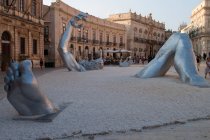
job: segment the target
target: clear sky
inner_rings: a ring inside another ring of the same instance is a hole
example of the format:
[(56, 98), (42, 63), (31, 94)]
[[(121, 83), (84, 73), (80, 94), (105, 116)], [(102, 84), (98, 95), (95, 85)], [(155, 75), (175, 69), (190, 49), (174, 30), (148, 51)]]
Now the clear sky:
[[(175, 31), (178, 29), (179, 25), (183, 23), (184, 22), (188, 24), (190, 22), (190, 18), (192, 10), (200, 3), (203, 1), (201, 0), (62, 0), (62, 1), (75, 8), (81, 11), (86, 12), (97, 17), (103, 18), (107, 18), (109, 15), (119, 13), (125, 13), (129, 11), (131, 9), (132, 12), (136, 12), (137, 14), (141, 14), (142, 16), (146, 16), (150, 13), (152, 13), (153, 18), (157, 21), (164, 22), (166, 26), (166, 29), (171, 29)], [(45, 5), (50, 5), (51, 2), (56, 0), (43, 0)]]

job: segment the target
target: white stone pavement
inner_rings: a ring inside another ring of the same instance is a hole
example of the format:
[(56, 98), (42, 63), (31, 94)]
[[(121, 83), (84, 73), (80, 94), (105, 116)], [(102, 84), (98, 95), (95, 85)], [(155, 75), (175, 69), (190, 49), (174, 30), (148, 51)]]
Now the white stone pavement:
[[(181, 83), (176, 73), (172, 68), (165, 77), (146, 79), (141, 79), (133, 77), (143, 66), (136, 65), (135, 66), (122, 68), (120, 67), (106, 67), (102, 70), (96, 71), (80, 72), (68, 72), (67, 69), (52, 69), (47, 72), (39, 70), (35, 71), (41, 90), (57, 105), (69, 102), (71, 104), (50, 123), (45, 123), (29, 121), (16, 121), (12, 119), (18, 114), (6, 99), (0, 100), (0, 138), (5, 140), (10, 139), (14, 140), (18, 139), (25, 140), (49, 137), (52, 138), (60, 138), (71, 135), (75, 132), (81, 132), (81, 135), (105, 132), (113, 132), (126, 131), (134, 129), (139, 130), (146, 126), (161, 125), (167, 123), (178, 121), (186, 121), (190, 119), (206, 117), (206, 116), (210, 115), (210, 95), (209, 88), (200, 88)], [(200, 71), (203, 73), (203, 65)]]

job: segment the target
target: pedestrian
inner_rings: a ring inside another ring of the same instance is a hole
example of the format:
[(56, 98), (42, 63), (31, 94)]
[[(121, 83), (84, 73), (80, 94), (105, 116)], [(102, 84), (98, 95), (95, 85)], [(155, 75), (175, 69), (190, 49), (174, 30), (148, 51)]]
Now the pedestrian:
[(200, 62), (201, 64), (201, 59), (200, 55), (197, 55), (196, 58), (197, 64), (197, 68), (199, 72)]
[(208, 73), (210, 76), (210, 57), (208, 57), (206, 61), (205, 75), (205, 79), (207, 76)]
[(44, 59), (40, 58), (40, 67), (42, 71), (43, 64), (43, 60)]
[(207, 57), (206, 53), (203, 53), (203, 58), (206, 62), (206, 57)]
[(31, 58), (32, 70), (33, 68), (33, 60)]

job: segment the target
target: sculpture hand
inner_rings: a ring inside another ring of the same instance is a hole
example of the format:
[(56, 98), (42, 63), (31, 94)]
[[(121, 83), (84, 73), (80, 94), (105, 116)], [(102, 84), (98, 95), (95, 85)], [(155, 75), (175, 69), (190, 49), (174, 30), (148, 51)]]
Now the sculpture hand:
[(41, 92), (38, 87), (38, 84), (36, 78), (35, 78), (31, 69), (31, 61), (27, 60), (26, 60), (24, 61), (23, 61), (19, 64), (15, 62), (11, 63), (10, 67), (8, 69), (6, 75), (4, 79), (5, 85), (5, 90), (7, 93), (7, 98), (9, 101), (18, 112), (19, 114), (24, 116), (41, 115), (49, 114), (57, 112), (55, 108), (48, 98), (43, 94)]
[(86, 21), (87, 15), (86, 13), (80, 12), (77, 16), (73, 17), (70, 21), (71, 25), (76, 28), (80, 28), (84, 25), (81, 24), (78, 24), (78, 21), (83, 20), (81, 21)]

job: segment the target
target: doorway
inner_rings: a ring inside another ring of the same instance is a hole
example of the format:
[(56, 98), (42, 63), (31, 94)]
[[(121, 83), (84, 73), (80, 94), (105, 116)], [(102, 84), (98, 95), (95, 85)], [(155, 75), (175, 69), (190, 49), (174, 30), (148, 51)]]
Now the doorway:
[(0, 61), (1, 59), (1, 71), (6, 71), (6, 70), (8, 67), (11, 57), (11, 52), (10, 47), (11, 37), (9, 32), (5, 31), (5, 33), (4, 31), (1, 37), (1, 41), (2, 39), (1, 45), (2, 47)]

